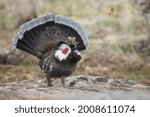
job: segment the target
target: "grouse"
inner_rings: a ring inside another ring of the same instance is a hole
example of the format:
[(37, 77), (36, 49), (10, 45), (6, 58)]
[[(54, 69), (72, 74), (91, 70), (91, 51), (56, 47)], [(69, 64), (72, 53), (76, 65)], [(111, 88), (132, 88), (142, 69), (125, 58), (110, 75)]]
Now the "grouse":
[(46, 79), (48, 87), (49, 86), (53, 86), (52, 84), (53, 78), (55, 78), (60, 77), (61, 79), (62, 84), (65, 85), (65, 77), (66, 77), (72, 74), (75, 70), (77, 66), (78, 60), (79, 62), (81, 58), (81, 54), (80, 51), (85, 50), (88, 46), (88, 41), (86, 33), (84, 31), (77, 22), (65, 16), (50, 14), (51, 13), (35, 18), (20, 26), (19, 33), (14, 36), (12, 41), (14, 46), (18, 49), (22, 50), (29, 53), (33, 55), (39, 59), (39, 65)]

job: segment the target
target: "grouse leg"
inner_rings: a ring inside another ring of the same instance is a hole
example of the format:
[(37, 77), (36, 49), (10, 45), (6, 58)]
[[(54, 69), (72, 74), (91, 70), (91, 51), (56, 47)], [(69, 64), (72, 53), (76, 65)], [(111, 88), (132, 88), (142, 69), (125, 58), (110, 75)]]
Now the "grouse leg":
[(46, 78), (47, 86), (50, 87), (54, 86), (52, 84), (52, 82), (53, 80), (51, 78), (47, 77)]
[(66, 78), (64, 77), (62, 77), (61, 80), (62, 85), (65, 86), (65, 82)]

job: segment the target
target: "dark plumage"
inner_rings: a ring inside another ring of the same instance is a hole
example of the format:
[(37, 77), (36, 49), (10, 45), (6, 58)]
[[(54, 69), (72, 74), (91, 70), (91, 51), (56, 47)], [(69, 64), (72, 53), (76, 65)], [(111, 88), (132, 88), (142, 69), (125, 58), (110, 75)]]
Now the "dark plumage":
[(25, 51), (39, 58), (39, 63), (41, 70), (44, 74), (46, 78), (48, 85), (48, 86), (52, 86), (51, 82), (52, 78), (59, 77), (63, 77), (62, 80), (63, 86), (64, 84), (64, 77), (71, 75), (74, 71), (76, 69), (77, 63), (81, 58), (81, 55), (79, 51), (81, 51), (87, 48), (88, 44), (87, 37), (85, 33), (81, 28), (79, 24), (68, 18), (63, 16), (55, 15), (51, 14), (47, 14), (47, 15), (34, 19), (24, 24), (20, 27), (20, 31), (18, 33), (13, 39), (13, 45), (17, 48), (21, 50)]

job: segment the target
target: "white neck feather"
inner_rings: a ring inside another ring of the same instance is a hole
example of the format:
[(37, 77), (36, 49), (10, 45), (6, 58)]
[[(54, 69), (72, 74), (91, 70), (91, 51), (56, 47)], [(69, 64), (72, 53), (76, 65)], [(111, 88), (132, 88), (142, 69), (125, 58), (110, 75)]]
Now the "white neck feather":
[[(63, 44), (59, 46), (61, 47), (57, 48), (59, 49), (55, 51), (55, 58), (58, 59), (61, 63), (62, 60), (66, 60), (66, 59), (71, 52), (71, 50), (70, 46), (67, 45), (67, 44)], [(61, 51), (63, 51), (63, 49), (67, 48), (68, 48), (68, 52), (65, 54)]]

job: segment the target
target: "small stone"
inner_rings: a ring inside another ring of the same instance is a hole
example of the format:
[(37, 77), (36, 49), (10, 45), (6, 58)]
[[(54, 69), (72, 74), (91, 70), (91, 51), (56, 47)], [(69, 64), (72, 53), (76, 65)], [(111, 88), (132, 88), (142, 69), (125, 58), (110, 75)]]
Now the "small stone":
[(107, 78), (98, 78), (93, 81), (95, 82), (100, 82), (107, 83), (108, 82)]
[(76, 84), (75, 81), (70, 82), (70, 85), (68, 86), (72, 86), (71, 87), (75, 85)]

